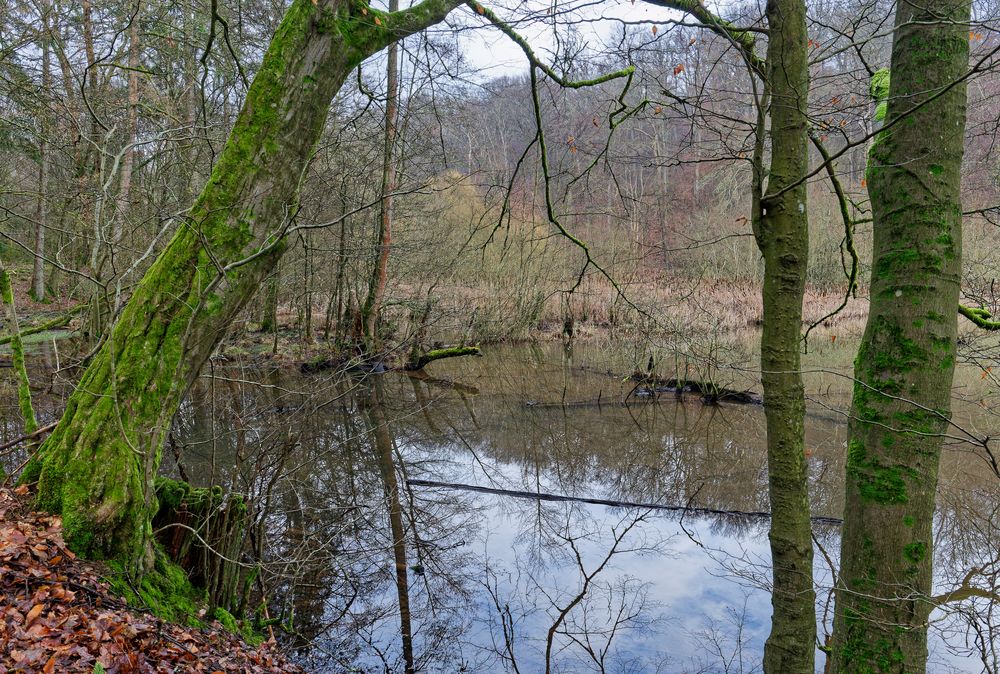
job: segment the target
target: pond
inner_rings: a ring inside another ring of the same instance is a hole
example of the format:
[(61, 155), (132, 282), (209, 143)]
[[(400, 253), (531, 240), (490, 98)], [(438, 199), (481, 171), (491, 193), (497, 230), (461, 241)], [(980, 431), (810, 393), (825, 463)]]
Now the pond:
[[(490, 347), (484, 357), (435, 363), (422, 378), (396, 373), (356, 377), (214, 361), (181, 408), (164, 453), (164, 471), (200, 484), (220, 484), (250, 496), (257, 524), (250, 548), (263, 567), (254, 590), (267, 595), (271, 614), (280, 613), (288, 632), (279, 632), (306, 667), (318, 672), (757, 672), (770, 618), (764, 418), (760, 405), (704, 405), (695, 395), (636, 398), (606, 348)], [(817, 610), (822, 638), (832, 623), (831, 564), (837, 560), (842, 498), (848, 394), (841, 365), (810, 374), (811, 403), (806, 428), (816, 549)], [(939, 587), (948, 589), (969, 570), (994, 559), (1000, 534), (995, 517), (999, 481), (969, 449), (952, 442), (943, 458), (936, 558)], [(995, 650), (987, 606), (971, 602), (959, 610), (935, 613), (930, 671), (980, 672)], [(977, 403), (958, 402), (955, 419), (988, 433), (993, 417)], [(4, 432), (17, 436), (16, 409), (4, 400)], [(52, 416), (59, 407), (59, 396), (50, 395), (40, 405)]]

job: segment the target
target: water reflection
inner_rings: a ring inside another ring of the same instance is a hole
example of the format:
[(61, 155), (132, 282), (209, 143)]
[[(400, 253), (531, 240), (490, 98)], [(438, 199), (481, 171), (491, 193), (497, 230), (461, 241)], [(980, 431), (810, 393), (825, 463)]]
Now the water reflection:
[[(277, 632), (312, 670), (324, 672), (756, 672), (769, 625), (767, 520), (757, 517), (685, 514), (648, 508), (526, 498), (532, 494), (746, 512), (767, 510), (763, 412), (756, 406), (712, 406), (672, 397), (621, 404), (629, 387), (578, 352), (571, 360), (540, 349), (509, 349), (435, 368), (435, 376), (421, 379), (394, 374), (364, 378), (299, 374), (288, 370), (215, 364), (180, 408), (165, 454), (165, 468), (197, 483), (220, 483), (250, 495), (255, 523), (247, 555), (263, 565), (252, 590), (285, 625)], [(997, 480), (962, 452), (947, 452), (943, 462), (937, 562), (941, 591), (958, 584), (975, 567), (979, 586), (997, 582), (998, 518)], [(974, 597), (936, 616), (932, 671), (997, 671), (995, 603)], [(838, 414), (812, 409), (807, 426), (813, 515), (836, 518), (841, 513), (845, 428)], [(821, 634), (830, 628), (830, 559), (837, 559), (837, 526), (816, 524), (816, 569)], [(439, 483), (470, 485), (500, 493), (441, 487)], [(969, 419), (986, 429), (991, 419)], [(56, 411), (59, 400), (41, 403)]]

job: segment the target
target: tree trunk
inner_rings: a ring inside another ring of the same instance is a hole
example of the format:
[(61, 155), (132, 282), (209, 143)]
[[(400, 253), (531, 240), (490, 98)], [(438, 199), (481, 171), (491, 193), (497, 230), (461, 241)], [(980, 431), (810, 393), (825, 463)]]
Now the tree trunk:
[(918, 673), (926, 670), (932, 567), (932, 524), (942, 436), (950, 417), (950, 396), (954, 370), (961, 261), (961, 218), (960, 181), (966, 114), (966, 85), (956, 81), (968, 71), (970, 0), (942, 0), (933, 4), (897, 2), (886, 125), (871, 151), (868, 186), (872, 205), (874, 244), (868, 321), (855, 366), (855, 385), (848, 445), (846, 499), (832, 654), (835, 672)]
[(261, 327), (262, 332), (270, 334), (276, 334), (278, 330), (278, 319), (277, 315), (280, 283), (280, 265), (276, 265), (271, 276), (267, 279), (264, 294), (264, 302), (262, 310)]
[(772, 674), (785, 673), (812, 674), (814, 666), (816, 632), (815, 595), (812, 578), (813, 555), (808, 490), (808, 468), (804, 451), (804, 391), (800, 367), (802, 307), (808, 259), (807, 185), (804, 178), (808, 170), (807, 101), (809, 83), (805, 2), (801, 0), (770, 0), (766, 6), (770, 39), (767, 54), (772, 152), (767, 188), (761, 200), (756, 239), (765, 261), (763, 288), (763, 330), (761, 338), (761, 366), (767, 434), (769, 490), (772, 517), (769, 534), (773, 575), (771, 632), (764, 647), (764, 671)]
[[(45, 236), (48, 223), (48, 188), (50, 165), (50, 158), (48, 148), (50, 129), (48, 112), (42, 110), (40, 122), (38, 192), (36, 215), (34, 245), (34, 254), (31, 297), (38, 302), (44, 301), (46, 297), (45, 270), (44, 260), (45, 252)], [(50, 67), (51, 63), (50, 6), (48, 2), (41, 5), (42, 11), (42, 70), (41, 79), (43, 96), (48, 97), (52, 87)]]
[(141, 13), (137, 12), (132, 19), (129, 35), (130, 41), (128, 63), (129, 67), (128, 80), (126, 136), (125, 141), (126, 145), (120, 171), (120, 184), (109, 243), (113, 246), (118, 246), (123, 232), (126, 214), (129, 209), (132, 180), (135, 156), (135, 145), (138, 133), (138, 110), (139, 96), (138, 79), (140, 64), (139, 26)]
[(311, 238), (310, 232), (306, 231), (302, 236), (303, 256), (303, 311), (302, 338), (304, 342), (309, 343), (313, 341), (312, 317), (313, 309), (313, 272)]
[(24, 424), (24, 434), (29, 435), (35, 433), (39, 428), (32, 403), (30, 384), (25, 363), (25, 357), (10, 277), (4, 266), (0, 262), (0, 306), (5, 305), (8, 322), (12, 337), (11, 344), (13, 366), (18, 380), (18, 401)]
[[(386, 286), (389, 254), (392, 237), (393, 213), (393, 193), (396, 188), (396, 173), (395, 150), (398, 115), (398, 44), (391, 44), (388, 50), (387, 59), (387, 90), (384, 137), (384, 158), (381, 191), (381, 208), (379, 224), (378, 253), (365, 304), (362, 310), (364, 336), (368, 349), (377, 349), (377, 334), (380, 314)], [(389, 11), (397, 11), (399, 4), (399, 0), (389, 0)]]
[(91, 557), (121, 559), (132, 572), (142, 572), (152, 562), (150, 517), (155, 508), (153, 485), (164, 439), (179, 402), (232, 321), (273, 268), (285, 248), (284, 227), (296, 211), (297, 189), (324, 125), (331, 99), (360, 61), (389, 44), (441, 20), (458, 3), (454, 0), (425, 0), (411, 9), (389, 14), (341, 0), (296, 0), (289, 8), (266, 53), (233, 130), (202, 193), (187, 214), (186, 221), (137, 286), (106, 341), (84, 373), (57, 428), (43, 446), (40, 458), (27, 468), (22, 480), (38, 479), (38, 506), (63, 515), (65, 539), (75, 552)]
[(383, 406), (382, 381), (375, 379), (367, 412), (372, 428), (372, 439), (382, 481), (392, 540), (392, 547), (398, 606), (400, 615), (400, 631), (404, 670), (405, 674), (413, 674), (415, 667), (413, 650), (412, 625), (409, 596), (406, 532), (403, 522), (394, 455), (393, 442)]

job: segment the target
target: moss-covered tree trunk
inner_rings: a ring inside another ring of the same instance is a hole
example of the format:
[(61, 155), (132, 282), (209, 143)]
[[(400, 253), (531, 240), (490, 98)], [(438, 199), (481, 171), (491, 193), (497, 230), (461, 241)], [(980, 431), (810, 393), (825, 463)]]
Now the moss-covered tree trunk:
[(886, 126), (872, 149), (868, 180), (874, 220), (874, 244), (869, 317), (855, 367), (856, 380), (848, 446), (846, 499), (833, 647), (834, 672), (913, 673), (926, 671), (927, 633), (932, 575), (932, 523), (942, 437), (950, 416), (950, 390), (954, 371), (961, 257), (961, 222), (960, 181), (966, 112), (966, 86), (956, 81), (967, 71), (970, 0), (942, 0), (932, 3), (897, 2)]
[(18, 402), (24, 425), (24, 434), (30, 435), (36, 432), (39, 428), (33, 406), (29, 380), (25, 360), (24, 348), (15, 305), (11, 280), (9, 275), (4, 266), (0, 261), (0, 309), (4, 309), (0, 316), (6, 313), (7, 325), (11, 332), (12, 363), (18, 380)]
[(121, 559), (131, 571), (139, 572), (151, 564), (151, 514), (155, 509), (153, 484), (165, 435), (181, 399), (230, 324), (272, 270), (284, 249), (282, 230), (296, 212), (297, 189), (323, 127), (332, 98), (359, 62), (388, 44), (439, 21), (458, 3), (452, 0), (427, 0), (408, 10), (388, 14), (348, 0), (295, 0), (288, 10), (263, 59), (229, 139), (205, 186), (174, 237), (138, 286), (68, 402), (64, 416), (23, 479), (38, 480), (38, 505), (63, 515), (65, 536), (73, 551), (92, 557)]
[(804, 391), (800, 367), (802, 307), (808, 259), (808, 223), (805, 176), (808, 170), (808, 122), (806, 114), (809, 80), (805, 0), (769, 0), (767, 7), (769, 33), (767, 79), (771, 97), (770, 112), (772, 153), (767, 189), (761, 200), (755, 235), (765, 263), (763, 286), (763, 330), (761, 338), (761, 364), (767, 434), (770, 509), (772, 514), (769, 538), (772, 557), (772, 626), (764, 651), (764, 672), (810, 674), (814, 671), (816, 625), (812, 573), (812, 547), (808, 486), (808, 469), (804, 452)]

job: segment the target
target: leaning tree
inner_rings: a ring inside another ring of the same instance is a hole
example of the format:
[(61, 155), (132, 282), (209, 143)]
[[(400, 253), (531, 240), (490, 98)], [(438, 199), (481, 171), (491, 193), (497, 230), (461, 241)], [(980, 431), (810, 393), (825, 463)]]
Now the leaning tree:
[(85, 371), (59, 423), (22, 476), (22, 481), (38, 481), (38, 506), (63, 515), (65, 539), (73, 550), (88, 557), (119, 559), (130, 572), (141, 573), (152, 562), (151, 512), (156, 508), (153, 484), (166, 434), (183, 396), (233, 320), (273, 269), (284, 250), (297, 210), (297, 195), (335, 94), (360, 62), (394, 42), (443, 20), (459, 0), (426, 0), (406, 10), (386, 13), (351, 0), (295, 0), (287, 11), (266, 52), (230, 136), (197, 200), (183, 217), (177, 232), (135, 289), (105, 341)]

